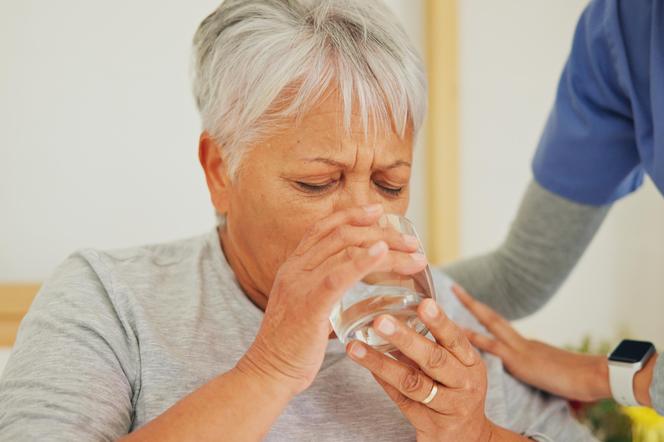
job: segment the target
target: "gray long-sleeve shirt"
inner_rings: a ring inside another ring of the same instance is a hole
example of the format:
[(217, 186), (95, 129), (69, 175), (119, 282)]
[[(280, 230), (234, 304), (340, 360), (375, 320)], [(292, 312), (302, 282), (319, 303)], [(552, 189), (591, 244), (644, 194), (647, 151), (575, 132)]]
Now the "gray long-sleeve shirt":
[[(20, 327), (17, 342), (0, 381), (0, 441), (56, 440), (71, 441), (114, 440), (154, 419), (181, 398), (219, 374), (231, 369), (252, 343), (264, 314), (243, 293), (220, 247), (215, 230), (206, 235), (178, 242), (111, 252), (88, 250), (71, 255), (43, 286)], [(346, 357), (342, 346), (336, 339), (329, 344), (322, 368), (311, 387), (291, 401), (267, 435), (269, 441), (415, 441), (414, 429), (367, 371)], [(538, 440), (575, 441), (595, 440), (571, 415), (566, 402), (526, 386), (506, 373), (499, 359), (484, 354), (489, 384), (486, 403), (486, 415), (498, 424)], [(478, 323), (450, 292), (450, 280), (439, 272), (434, 273), (440, 303), (453, 320), (466, 327), (482, 330)]]
[[(505, 242), (497, 249), (485, 255), (458, 262), (444, 268), (446, 272), (475, 296), (509, 319), (517, 319), (531, 314), (546, 304), (564, 281), (590, 243), (609, 211), (610, 206), (595, 206), (576, 203), (556, 195), (540, 186), (536, 181), (532, 181), (525, 194)], [(661, 353), (657, 362), (650, 392), (654, 408), (664, 416), (664, 353)]]

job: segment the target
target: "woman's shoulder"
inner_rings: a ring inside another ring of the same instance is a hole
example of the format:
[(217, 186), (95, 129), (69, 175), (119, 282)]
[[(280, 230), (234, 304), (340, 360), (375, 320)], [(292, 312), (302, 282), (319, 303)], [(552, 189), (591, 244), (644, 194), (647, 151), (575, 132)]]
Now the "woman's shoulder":
[(78, 250), (65, 259), (45, 282), (35, 301), (36, 304), (45, 303), (79, 302), (86, 301), (94, 303), (94, 299), (104, 298), (116, 307), (127, 308), (129, 304), (143, 303), (144, 300), (156, 297), (163, 299), (174, 293), (182, 293), (184, 288), (198, 278), (208, 278), (212, 272), (219, 273), (219, 250), (215, 250), (213, 232), (180, 240), (120, 249), (104, 250), (88, 248)]
[(450, 319), (462, 327), (477, 331), (485, 331), (484, 327), (476, 319), (461, 303), (454, 294), (452, 290), (455, 281), (441, 269), (437, 268), (432, 268), (432, 276), (437, 298), (437, 302), (442, 308)]
[(134, 272), (139, 271), (158, 272), (162, 269), (171, 269), (197, 259), (206, 253), (211, 257), (212, 253), (211, 246), (212, 233), (207, 233), (202, 235), (166, 242), (147, 244), (132, 247), (104, 250), (88, 248), (78, 250), (68, 258), (76, 260), (81, 259), (100, 272), (114, 271), (119, 272)]

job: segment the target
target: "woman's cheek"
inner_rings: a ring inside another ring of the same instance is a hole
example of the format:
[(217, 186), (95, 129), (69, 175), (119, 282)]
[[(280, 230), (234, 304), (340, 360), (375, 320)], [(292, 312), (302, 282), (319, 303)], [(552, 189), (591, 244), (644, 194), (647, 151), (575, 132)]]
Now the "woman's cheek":
[(386, 200), (383, 204), (386, 213), (394, 213), (402, 215), (406, 214), (409, 204), (409, 199), (408, 194), (404, 194), (406, 195), (401, 196), (397, 199)]

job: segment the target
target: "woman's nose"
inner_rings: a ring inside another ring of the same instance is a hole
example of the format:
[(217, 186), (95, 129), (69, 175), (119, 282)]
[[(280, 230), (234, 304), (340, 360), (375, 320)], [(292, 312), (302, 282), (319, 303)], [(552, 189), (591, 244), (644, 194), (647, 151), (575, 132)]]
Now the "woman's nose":
[(371, 187), (371, 183), (368, 179), (367, 182), (347, 181), (341, 196), (338, 200), (336, 210), (341, 210), (352, 207), (359, 207), (383, 202), (378, 194), (375, 193)]

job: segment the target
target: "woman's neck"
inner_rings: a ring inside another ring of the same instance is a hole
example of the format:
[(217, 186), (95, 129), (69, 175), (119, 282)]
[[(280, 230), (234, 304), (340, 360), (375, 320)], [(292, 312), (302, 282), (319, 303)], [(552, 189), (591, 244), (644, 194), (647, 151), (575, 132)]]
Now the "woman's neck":
[(231, 268), (235, 275), (240, 287), (251, 302), (264, 311), (267, 305), (268, 296), (259, 290), (249, 275), (249, 273), (232, 243), (224, 226), (222, 225), (217, 228), (218, 235), (221, 248)]
[[(224, 226), (219, 226), (217, 229), (221, 248), (231, 268), (235, 275), (242, 290), (249, 300), (260, 309), (264, 312), (268, 301), (268, 296), (258, 289), (249, 276), (249, 273), (238, 255), (233, 251), (235, 250)], [(332, 330), (328, 338), (331, 339), (336, 339), (336, 335)]]

